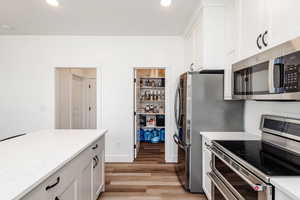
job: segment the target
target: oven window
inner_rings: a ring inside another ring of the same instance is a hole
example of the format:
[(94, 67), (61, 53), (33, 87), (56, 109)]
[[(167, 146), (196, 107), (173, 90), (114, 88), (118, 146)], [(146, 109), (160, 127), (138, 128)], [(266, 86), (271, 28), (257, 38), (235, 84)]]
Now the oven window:
[(250, 72), (251, 73), (250, 78), (251, 89), (250, 89), (252, 94), (268, 94), (269, 92), (269, 61), (262, 63), (254, 66), (249, 69), (251, 69)]
[(246, 183), (243, 179), (232, 170), (222, 161), (216, 156), (214, 156), (215, 158), (215, 167), (220, 174), (225, 178), (230, 185), (234, 187), (237, 192), (243, 197), (248, 200), (257, 200), (258, 198), (258, 192), (254, 191), (250, 186), (250, 185)]

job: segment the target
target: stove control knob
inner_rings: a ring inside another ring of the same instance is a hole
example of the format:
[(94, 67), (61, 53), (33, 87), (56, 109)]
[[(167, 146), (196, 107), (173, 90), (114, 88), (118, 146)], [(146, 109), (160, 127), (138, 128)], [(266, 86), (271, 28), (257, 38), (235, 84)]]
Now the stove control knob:
[(263, 191), (264, 190), (264, 186), (259, 185), (255, 185), (253, 189), (256, 191)]

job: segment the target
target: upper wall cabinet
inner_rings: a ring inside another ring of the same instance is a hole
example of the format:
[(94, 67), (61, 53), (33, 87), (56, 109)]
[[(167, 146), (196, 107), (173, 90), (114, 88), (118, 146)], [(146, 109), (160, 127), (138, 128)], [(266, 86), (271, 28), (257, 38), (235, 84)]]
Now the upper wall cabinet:
[(240, 16), (240, 21), (241, 41), (240, 45), (241, 55), (240, 53), (241, 58), (245, 58), (255, 54), (264, 49), (268, 47), (268, 17), (266, 5), (266, 0), (240, 0), (240, 10), (239, 8)]
[(300, 6), (300, 1), (298, 0), (266, 0), (266, 3), (268, 11), (268, 19), (270, 30), (269, 28), (270, 40), (269, 38), (270, 46), (275, 46), (282, 43), (300, 36), (300, 26), (299, 24), (300, 14), (299, 10)]
[(223, 4), (219, 4), (211, 5), (205, 4), (198, 10), (197, 14), (194, 18), (192, 25), (188, 31), (185, 36), (185, 63), (188, 67), (192, 62), (198, 67), (202, 67), (208, 69), (224, 69), (224, 30), (224, 8)]
[(300, 1), (298, 0), (284, 0), (286, 1), (278, 0), (239, 0), (239, 13), (241, 41), (240, 44), (240, 57), (241, 59), (249, 57), (255, 54), (297, 37), (300, 36), (300, 28), (298, 20), (300, 19), (300, 11), (299, 13)]

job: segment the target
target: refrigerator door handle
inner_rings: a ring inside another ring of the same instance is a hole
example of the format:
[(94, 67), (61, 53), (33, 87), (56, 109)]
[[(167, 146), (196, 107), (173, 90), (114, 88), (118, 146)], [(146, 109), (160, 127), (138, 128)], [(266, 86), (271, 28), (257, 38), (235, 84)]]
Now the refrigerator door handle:
[(179, 140), (178, 136), (175, 134), (174, 133), (173, 138), (175, 143), (182, 149), (186, 149), (186, 146), (182, 144)]
[(180, 123), (181, 107), (180, 109), (181, 105), (180, 103), (181, 99), (180, 86), (179, 84), (176, 90), (175, 97), (174, 110), (175, 118), (175, 122), (178, 129), (180, 128)]

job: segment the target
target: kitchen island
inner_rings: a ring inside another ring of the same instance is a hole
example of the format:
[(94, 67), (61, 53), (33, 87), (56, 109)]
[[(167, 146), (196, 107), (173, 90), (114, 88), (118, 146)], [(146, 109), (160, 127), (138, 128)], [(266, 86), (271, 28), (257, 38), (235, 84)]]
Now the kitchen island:
[(34, 132), (23, 136), (6, 141), (0, 143), (0, 194), (1, 200), (30, 200), (41, 199), (45, 200), (49, 199), (80, 200), (95, 200), (104, 189), (104, 160), (105, 138), (106, 130), (44, 130), (42, 131)]

